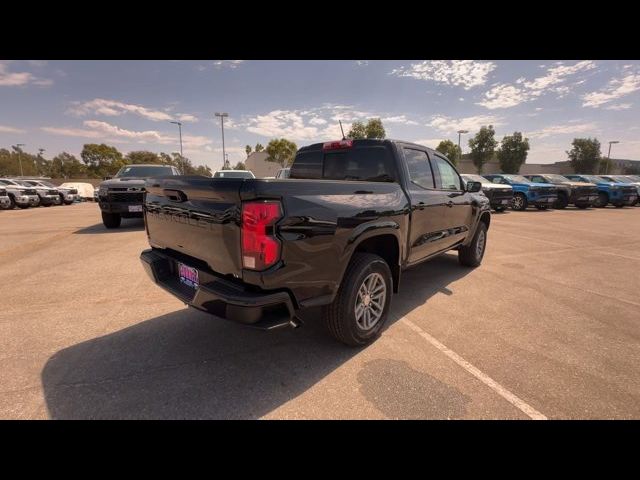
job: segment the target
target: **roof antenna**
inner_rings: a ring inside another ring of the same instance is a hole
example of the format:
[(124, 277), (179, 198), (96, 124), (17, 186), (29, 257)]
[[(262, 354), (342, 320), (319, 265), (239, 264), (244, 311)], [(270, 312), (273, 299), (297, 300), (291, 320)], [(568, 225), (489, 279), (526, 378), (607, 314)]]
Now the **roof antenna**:
[(342, 134), (342, 140), (346, 140), (343, 129), (342, 124), (340, 119), (339, 122)]

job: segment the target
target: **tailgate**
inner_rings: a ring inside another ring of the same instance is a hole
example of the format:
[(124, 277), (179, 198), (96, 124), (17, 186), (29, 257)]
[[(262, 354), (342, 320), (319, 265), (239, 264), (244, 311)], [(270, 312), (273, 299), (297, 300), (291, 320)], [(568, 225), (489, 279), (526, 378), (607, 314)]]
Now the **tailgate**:
[(241, 276), (241, 239), (240, 222), (241, 214), (240, 189), (243, 179), (214, 179), (206, 177), (197, 177), (183, 176), (148, 179), (146, 186), (146, 196), (144, 212), (147, 233), (152, 247), (173, 250), (207, 263), (210, 269), (221, 274)]

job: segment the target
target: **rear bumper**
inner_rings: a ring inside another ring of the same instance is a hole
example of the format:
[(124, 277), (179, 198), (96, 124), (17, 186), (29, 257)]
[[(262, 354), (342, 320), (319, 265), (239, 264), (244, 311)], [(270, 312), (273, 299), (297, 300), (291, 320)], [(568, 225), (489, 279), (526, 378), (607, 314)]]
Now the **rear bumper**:
[(140, 258), (143, 266), (150, 277), (156, 284), (175, 296), (188, 305), (205, 312), (230, 320), (257, 328), (268, 330), (280, 327), (292, 325), (295, 317), (295, 311), (293, 302), (288, 292), (259, 292), (250, 290), (248, 286), (240, 285), (195, 267), (198, 271), (200, 282), (196, 289), (181, 283), (176, 272), (178, 259), (164, 252), (152, 249), (142, 251)]

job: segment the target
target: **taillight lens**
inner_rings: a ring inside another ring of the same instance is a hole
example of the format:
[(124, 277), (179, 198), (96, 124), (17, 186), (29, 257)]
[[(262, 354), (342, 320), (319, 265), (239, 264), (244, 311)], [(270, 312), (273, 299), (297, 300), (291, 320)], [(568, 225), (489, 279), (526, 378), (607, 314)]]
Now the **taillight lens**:
[(352, 148), (353, 144), (353, 140), (349, 139), (350, 140), (346, 140), (327, 142), (323, 144), (323, 149), (324, 151), (328, 150), (345, 149)]
[(280, 256), (280, 241), (276, 238), (273, 226), (282, 216), (281, 202), (273, 201), (247, 202), (242, 205), (242, 259), (244, 268), (255, 270), (264, 270), (277, 262)]

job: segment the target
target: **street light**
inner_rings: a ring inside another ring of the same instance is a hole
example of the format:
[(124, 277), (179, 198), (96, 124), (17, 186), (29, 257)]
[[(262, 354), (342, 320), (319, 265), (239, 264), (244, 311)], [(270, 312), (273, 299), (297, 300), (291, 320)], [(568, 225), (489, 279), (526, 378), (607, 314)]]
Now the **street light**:
[(169, 123), (178, 125), (179, 129), (180, 152), (180, 153), (182, 164), (182, 173), (184, 176), (185, 172), (185, 168), (183, 153), (182, 142), (181, 129), (182, 123), (178, 121), (170, 121)]
[(224, 139), (224, 118), (229, 116), (228, 113), (224, 112), (216, 112), (215, 115), (216, 117), (220, 117), (221, 121), (222, 138), (223, 152), (223, 169), (226, 169), (227, 166), (226, 163), (225, 144)]
[(458, 130), (457, 132), (459, 136), (458, 143), (460, 158), (461, 161), (462, 159), (461, 140), (461, 135), (469, 133), (469, 131), (467, 130)]
[(21, 160), (21, 155), (22, 151), (20, 147), (22, 147), (26, 146), (26, 144), (22, 144), (20, 143), (13, 146), (16, 151), (17, 151), (19, 159), (20, 171), (21, 177), (25, 175), (23, 175), (23, 170)]
[(620, 141), (609, 141), (609, 146), (607, 158), (607, 162), (605, 168), (606, 171), (605, 174), (608, 174), (609, 165), (610, 163), (610, 159), (611, 145), (620, 143)]

